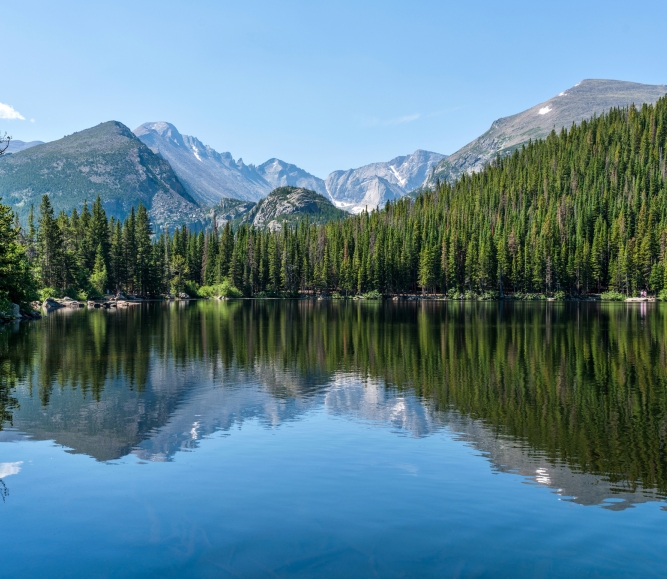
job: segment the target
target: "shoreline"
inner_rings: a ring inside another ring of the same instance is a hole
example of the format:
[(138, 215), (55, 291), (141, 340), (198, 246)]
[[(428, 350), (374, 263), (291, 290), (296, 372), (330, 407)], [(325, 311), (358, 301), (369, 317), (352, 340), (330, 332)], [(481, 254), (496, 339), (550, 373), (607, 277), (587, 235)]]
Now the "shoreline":
[(42, 302), (32, 302), (32, 312), (12, 316), (0, 315), (0, 327), (13, 323), (39, 320), (46, 314), (63, 309), (124, 309), (144, 303), (169, 302), (266, 300), (285, 301), (289, 300), (304, 301), (326, 301), (337, 302), (348, 301), (371, 302), (443, 302), (450, 303), (481, 302), (517, 302), (580, 303), (658, 303), (662, 301), (655, 297), (630, 297), (623, 299), (605, 299), (598, 295), (576, 298), (569, 297), (565, 298), (546, 297), (540, 294), (532, 294), (525, 297), (504, 296), (491, 298), (471, 297), (450, 298), (442, 295), (391, 295), (368, 298), (360, 296), (306, 295), (293, 296), (209, 297), (149, 298), (131, 297), (119, 299), (88, 300), (84, 301), (67, 298), (48, 298)]

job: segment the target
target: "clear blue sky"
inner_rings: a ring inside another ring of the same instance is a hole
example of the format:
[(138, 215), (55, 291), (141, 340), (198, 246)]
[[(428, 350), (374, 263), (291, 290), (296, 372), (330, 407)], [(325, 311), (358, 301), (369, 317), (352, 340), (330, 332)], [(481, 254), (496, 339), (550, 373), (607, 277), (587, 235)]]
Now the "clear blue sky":
[[(486, 130), (492, 121), (535, 105), (586, 78), (609, 78), (655, 84), (667, 83), (667, 2), (546, 2), (326, 1), (222, 1), (116, 0), (112, 2), (23, 0), (0, 5), (0, 103), (13, 107), (25, 120), (0, 118), (0, 130), (22, 140), (52, 140), (113, 118), (134, 128), (143, 122), (165, 120), (215, 148), (256, 164), (274, 156), (296, 164), (318, 176), (422, 149), (450, 154)], [(9, 108), (0, 106), (0, 117), (12, 116)]]

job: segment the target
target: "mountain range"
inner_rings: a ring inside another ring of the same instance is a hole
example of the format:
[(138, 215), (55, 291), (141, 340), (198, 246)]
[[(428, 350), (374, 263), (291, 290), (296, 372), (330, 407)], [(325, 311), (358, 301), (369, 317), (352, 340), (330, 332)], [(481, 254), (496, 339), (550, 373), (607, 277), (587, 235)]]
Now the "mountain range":
[[(452, 181), (463, 174), (479, 170), (497, 155), (507, 155), (529, 141), (541, 138), (612, 108), (652, 103), (667, 93), (667, 85), (651, 85), (609, 80), (585, 80), (524, 112), (496, 120), (488, 131), (450, 156), (422, 150), (384, 162), (373, 163), (354, 169), (334, 171), (323, 180), (290, 163), (274, 158), (256, 166), (236, 159), (228, 152), (219, 153), (195, 137), (181, 134), (174, 125), (166, 122), (144, 123), (132, 132), (122, 123), (111, 121), (49, 143), (13, 141), (0, 160), (0, 196), (13, 206), (23, 220), (31, 205), (38, 206), (42, 194), (48, 193), (56, 210), (70, 210), (100, 195), (108, 213), (122, 219), (138, 201), (147, 206), (156, 225), (175, 224), (206, 225), (214, 215), (217, 222), (235, 221), (252, 210), (263, 216), (265, 210), (254, 205), (279, 187), (291, 187), (317, 193), (328, 198), (336, 207), (354, 213), (372, 209), (412, 192), (433, 187), (437, 181)], [(292, 215), (302, 214), (301, 210), (289, 204), (277, 203)], [(309, 207), (316, 207), (302, 195), (297, 195)], [(277, 221), (272, 209), (272, 217), (267, 222)], [(324, 214), (334, 214), (327, 208)]]
[(219, 153), (194, 137), (181, 134), (174, 125), (166, 122), (153, 122), (144, 124), (134, 130), (134, 134), (155, 153), (160, 155), (169, 162), (185, 187), (195, 200), (202, 205), (212, 205), (225, 198), (234, 198), (246, 201), (258, 201), (269, 194), (273, 189), (283, 186), (301, 187), (325, 193), (324, 182), (296, 166), (274, 158), (258, 166), (246, 165), (242, 159), (235, 160), (229, 152)]
[(219, 153), (195, 137), (181, 134), (173, 124), (165, 122), (151, 122), (142, 125), (134, 130), (135, 135), (154, 152), (168, 161), (191, 196), (202, 205), (212, 205), (227, 197), (247, 201), (256, 201), (267, 196), (274, 188), (289, 186), (310, 190), (329, 197), (337, 207), (356, 213), (366, 208), (371, 210), (387, 201), (399, 198), (422, 185), (433, 166), (443, 159), (445, 155), (418, 150), (411, 155), (398, 157), (388, 162), (373, 163), (359, 168), (333, 172), (323, 180), (294, 165), (273, 157), (259, 166), (245, 164), (242, 159), (235, 160), (230, 152)]

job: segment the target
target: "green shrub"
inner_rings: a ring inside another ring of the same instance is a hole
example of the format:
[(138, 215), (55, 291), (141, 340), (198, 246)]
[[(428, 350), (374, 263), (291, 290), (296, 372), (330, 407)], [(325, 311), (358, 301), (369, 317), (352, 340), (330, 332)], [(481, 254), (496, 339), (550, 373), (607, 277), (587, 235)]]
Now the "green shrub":
[(525, 301), (532, 301), (547, 300), (546, 295), (537, 293), (533, 293), (525, 292), (527, 293), (518, 292), (514, 295), (514, 299)]
[(243, 293), (239, 289), (232, 285), (229, 279), (225, 278), (222, 283), (210, 286), (203, 286), (197, 289), (195, 295), (202, 297), (215, 297), (238, 298), (243, 296)]
[(565, 300), (566, 296), (565, 292), (563, 290), (559, 290), (555, 292), (554, 292), (553, 296), (554, 300), (560, 301)]
[(85, 301), (89, 299), (98, 299), (104, 296), (97, 291), (93, 288), (81, 289), (77, 289), (76, 287), (70, 286), (62, 293), (63, 297), (68, 297), (74, 300), (81, 301)]
[(365, 293), (361, 295), (361, 298), (367, 300), (378, 300), (382, 299), (382, 295), (379, 291), (375, 290), (371, 290), (371, 291)]
[(260, 298), (273, 298), (277, 296), (274, 292), (266, 291), (262, 291), (258, 293), (253, 297)]
[(49, 297), (54, 298), (60, 298), (64, 295), (61, 291), (51, 287), (47, 287), (42, 289), (38, 292), (40, 302), (42, 302)]
[(9, 315), (13, 310), (13, 306), (12, 302), (3, 295), (0, 295), (0, 315)]
[(625, 294), (615, 291), (608, 291), (601, 294), (601, 299), (607, 301), (625, 301), (626, 297)]
[(494, 301), (499, 299), (499, 292), (494, 290), (489, 290), (491, 291), (486, 291), (481, 294), (480, 299), (484, 301)]
[(452, 300), (456, 300), (461, 298), (461, 296), (459, 292), (454, 288), (450, 288), (447, 292), (446, 295), (447, 299)]
[(226, 277), (220, 285), (220, 296), (228, 298), (239, 298), (243, 296), (243, 293), (229, 281)]
[(202, 286), (198, 288), (198, 293), (199, 297), (211, 298), (216, 296), (215, 289), (218, 286)]
[(667, 289), (664, 289), (660, 291), (657, 297), (658, 297), (658, 300), (663, 301), (667, 301)]
[(184, 284), (184, 292), (191, 297), (201, 297), (199, 291), (200, 289), (194, 281), (188, 280)]

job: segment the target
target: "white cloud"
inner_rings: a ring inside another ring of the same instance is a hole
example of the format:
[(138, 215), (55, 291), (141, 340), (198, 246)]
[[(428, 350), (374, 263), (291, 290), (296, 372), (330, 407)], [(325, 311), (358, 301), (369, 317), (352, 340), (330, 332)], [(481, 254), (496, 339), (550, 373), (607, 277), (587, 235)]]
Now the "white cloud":
[(30, 121), (31, 123), (35, 123), (36, 122), (34, 118), (31, 118)]
[(23, 116), (11, 106), (6, 104), (0, 103), (0, 119), (17, 120), (15, 119), (22, 120), (26, 120)]
[(0, 463), (0, 479), (8, 476), (17, 474), (20, 472), (23, 461), (13, 462)]

